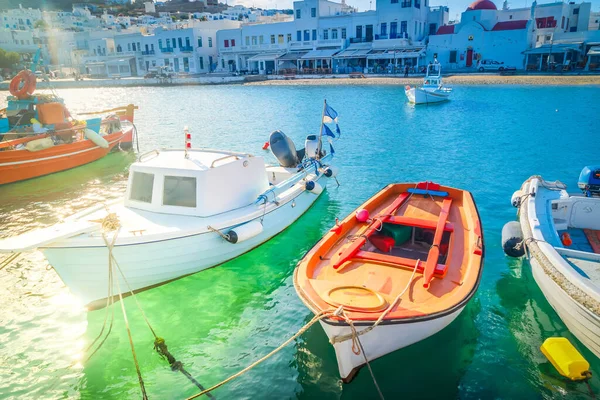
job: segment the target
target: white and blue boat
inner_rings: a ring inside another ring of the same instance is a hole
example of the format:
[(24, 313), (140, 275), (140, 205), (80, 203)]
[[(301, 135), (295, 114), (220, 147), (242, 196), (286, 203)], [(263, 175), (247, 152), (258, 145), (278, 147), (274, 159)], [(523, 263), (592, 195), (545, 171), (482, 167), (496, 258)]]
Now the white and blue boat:
[(510, 222), (503, 228), (503, 245), (506, 253), (513, 256), (527, 255), (532, 269), (532, 275), (548, 301), (571, 332), (593, 353), (600, 358), (600, 165), (583, 168), (578, 184), (583, 194), (568, 194), (565, 185), (559, 182), (549, 182), (538, 176), (530, 177), (513, 196), (513, 203), (519, 210), (519, 222)]
[(422, 86), (414, 87), (411, 88), (408, 84), (405, 88), (405, 93), (410, 103), (419, 104), (424, 104), (437, 103), (449, 100), (452, 89), (443, 86), (441, 71), (441, 65), (437, 62), (428, 65), (426, 74)]
[[(304, 149), (297, 150), (292, 140), (279, 130), (270, 135), (270, 146), (280, 164), (267, 166), (263, 157), (243, 153), (206, 149), (192, 149), (187, 131), (185, 150), (155, 150), (141, 156), (130, 168), (128, 184), (124, 198), (107, 205), (101, 204), (73, 215), (60, 224), (0, 241), (0, 252), (17, 252), (39, 249), (74, 295), (90, 309), (101, 307), (117, 295), (148, 288), (224, 263), (260, 245), (285, 229), (306, 212), (322, 193), (327, 181), (336, 177), (337, 170), (333, 165), (333, 146), (323, 150), (321, 134), (307, 136)], [(326, 104), (321, 132), (326, 135), (336, 135), (324, 124), (337, 119), (337, 113)]]

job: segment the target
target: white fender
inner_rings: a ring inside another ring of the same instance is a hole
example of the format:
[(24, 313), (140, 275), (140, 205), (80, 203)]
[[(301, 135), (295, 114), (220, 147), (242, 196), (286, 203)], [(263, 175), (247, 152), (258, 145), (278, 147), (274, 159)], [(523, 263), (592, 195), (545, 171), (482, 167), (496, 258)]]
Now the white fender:
[(106, 139), (105, 139), (100, 135), (94, 131), (90, 129), (86, 128), (84, 132), (85, 132), (85, 137), (90, 140), (98, 146), (105, 149), (109, 147), (109, 144)]
[(316, 195), (320, 195), (323, 191), (323, 187), (318, 183), (313, 181), (307, 181), (305, 185), (305, 190), (306, 190)]
[(254, 220), (244, 224), (236, 227), (232, 229), (227, 232), (228, 241), (233, 244), (242, 242), (246, 240), (250, 239), (258, 235), (263, 231), (263, 227), (262, 223), (258, 220)]
[(330, 166), (326, 167), (323, 173), (326, 177), (331, 178), (335, 178), (337, 175), (339, 170), (337, 167), (333, 166)]

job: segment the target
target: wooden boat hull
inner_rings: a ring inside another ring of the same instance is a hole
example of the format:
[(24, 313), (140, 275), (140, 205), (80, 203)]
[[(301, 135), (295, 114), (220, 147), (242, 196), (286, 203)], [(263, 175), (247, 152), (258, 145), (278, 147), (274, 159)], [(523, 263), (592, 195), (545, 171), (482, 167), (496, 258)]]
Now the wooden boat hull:
[[(440, 331), (456, 318), (476, 292), (482, 273), (484, 249), (479, 214), (470, 192), (429, 183), (389, 185), (366, 202), (323, 237), (298, 264), (294, 274), (294, 284), (299, 297), (314, 314), (338, 312), (343, 309), (344, 317), (330, 314), (320, 322), (335, 349), (340, 375), (345, 382), (349, 382), (360, 367), (369, 361), (422, 340)], [(347, 319), (354, 323), (365, 354), (353, 352), (350, 326)], [(400, 227), (388, 248), (381, 249), (387, 235), (394, 236), (394, 227)], [(365, 221), (361, 214), (366, 210), (370, 217)]]
[(573, 335), (587, 347), (596, 357), (600, 358), (600, 318), (589, 310), (576, 301), (550, 278), (535, 259), (530, 259), (533, 277), (547, 300)]
[[(570, 332), (594, 354), (600, 359), (600, 253), (581, 250), (578, 244), (564, 245), (559, 238), (558, 230), (589, 229), (600, 232), (600, 199), (571, 195), (554, 182), (548, 182), (539, 177), (532, 177), (522, 185), (521, 191), (525, 198), (520, 205), (519, 219), (525, 242), (529, 243), (527, 254), (534, 279), (547, 300), (568, 328)], [(579, 265), (575, 263), (584, 261), (588, 265)], [(535, 196), (525, 195), (535, 193)]]
[(80, 166), (97, 160), (108, 154), (127, 134), (131, 135), (131, 128), (127, 131), (122, 131), (113, 133), (104, 137), (109, 144), (108, 148), (99, 147), (90, 140), (85, 140), (72, 143), (59, 145), (43, 150), (36, 152), (30, 152), (26, 150), (12, 150), (0, 152), (0, 184), (6, 184), (42, 176)]
[[(421, 341), (439, 332), (455, 320), (465, 307), (462, 305), (450, 313), (432, 319), (407, 323), (400, 320), (378, 326), (360, 337), (367, 359), (371, 361), (400, 349)], [(340, 376), (345, 383), (349, 383), (365, 363), (363, 354), (353, 353), (351, 340), (333, 344), (335, 350)], [(329, 339), (351, 334), (351, 329), (346, 323), (334, 324), (329, 321), (319, 321)], [(358, 332), (368, 328), (368, 326), (356, 326)]]

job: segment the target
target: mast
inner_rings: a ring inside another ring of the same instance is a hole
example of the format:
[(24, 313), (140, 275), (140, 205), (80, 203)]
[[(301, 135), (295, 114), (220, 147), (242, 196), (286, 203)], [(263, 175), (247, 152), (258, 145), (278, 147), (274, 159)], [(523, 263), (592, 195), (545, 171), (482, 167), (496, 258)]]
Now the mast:
[(327, 104), (326, 103), (326, 99), (324, 99), (324, 105), (323, 107), (321, 120), (321, 124), (318, 136), (319, 138), (318, 147), (319, 153), (317, 154), (317, 158), (320, 158), (322, 142), (322, 136), (324, 121), (324, 116)]

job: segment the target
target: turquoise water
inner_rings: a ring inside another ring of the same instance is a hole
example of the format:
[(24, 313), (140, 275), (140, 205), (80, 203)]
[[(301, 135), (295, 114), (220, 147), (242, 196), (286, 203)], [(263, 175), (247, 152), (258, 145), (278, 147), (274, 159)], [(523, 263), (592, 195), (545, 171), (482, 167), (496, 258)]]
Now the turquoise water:
[[(500, 232), (504, 222), (516, 218), (509, 197), (533, 173), (566, 182), (573, 191), (582, 166), (599, 162), (598, 148), (600, 104), (598, 87), (456, 86), (451, 103), (416, 108), (407, 104), (400, 86), (216, 86), (202, 87), (61, 90), (61, 94), (74, 112), (132, 102), (140, 106), (136, 119), (142, 152), (158, 147), (183, 147), (182, 126), (189, 125), (195, 146), (214, 147), (264, 154), (261, 148), (271, 130), (281, 129), (298, 142), (318, 129), (323, 97), (339, 112), (343, 138), (335, 143), (341, 187), (332, 185), (300, 221), (263, 246), (229, 263), (142, 293), (137, 296), (159, 336), (165, 337), (170, 350), (203, 385), (211, 386), (275, 348), (312, 317), (296, 296), (291, 279), (295, 264), (334, 222), (347, 214), (389, 182), (431, 180), (473, 191), (483, 222), (486, 249), (485, 268), (479, 292), (457, 320), (436, 336), (371, 363), (377, 380), (387, 398), (582, 398), (588, 398), (584, 384), (564, 383), (538, 349), (545, 337), (562, 336), (569, 338), (592, 364), (594, 390), (600, 393), (600, 362), (567, 331), (534, 282), (527, 262), (505, 258), (500, 247)], [(82, 365), (83, 351), (98, 334), (104, 318), (104, 311), (84, 312), (40, 254), (33, 251), (0, 272), (0, 398), (140, 398), (139, 387), (120, 310), (115, 308), (115, 324), (108, 340), (90, 361)], [(339, 379), (334, 352), (320, 326), (316, 325), (290, 346), (260, 366), (213, 393), (219, 398), (314, 398), (333, 399), (376, 398), (376, 393), (368, 371), (363, 369), (352, 383), (344, 386)], [(116, 153), (92, 164), (71, 171), (0, 188), (0, 236), (9, 236), (39, 226), (46, 226), (79, 209), (122, 194), (132, 154)], [(152, 337), (131, 299), (124, 300), (149, 398), (184, 398), (198, 391), (184, 376), (173, 372), (152, 349)]]

